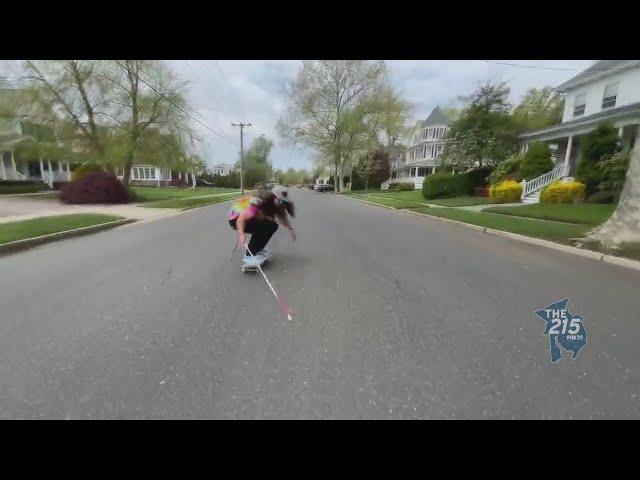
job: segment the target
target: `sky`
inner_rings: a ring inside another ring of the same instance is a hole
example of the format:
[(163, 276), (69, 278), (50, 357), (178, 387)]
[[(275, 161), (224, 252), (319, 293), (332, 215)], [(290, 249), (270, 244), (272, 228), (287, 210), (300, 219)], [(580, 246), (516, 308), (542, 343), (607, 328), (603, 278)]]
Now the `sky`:
[[(198, 118), (208, 129), (194, 122), (203, 140), (201, 153), (209, 165), (221, 163), (233, 164), (239, 158), (240, 144), (239, 128), (231, 126), (232, 122), (252, 123), (245, 129), (244, 142), (245, 150), (257, 136), (264, 134), (275, 143), (270, 159), (275, 169), (311, 168), (315, 152), (304, 148), (288, 146), (277, 134), (275, 127), (284, 105), (283, 91), (286, 82), (294, 79), (302, 61), (282, 60), (253, 61), (247, 60), (170, 60), (169, 64), (187, 82), (189, 99), (198, 113)], [(390, 81), (414, 107), (412, 124), (426, 117), (435, 106), (448, 107), (457, 106), (459, 97), (471, 94), (479, 83), (487, 81), (507, 81), (511, 89), (511, 102), (517, 104), (528, 88), (558, 85), (593, 64), (593, 60), (432, 60), (387, 60)], [(14, 70), (7, 61), (0, 68), (0, 75), (11, 75)], [(517, 64), (521, 66), (504, 65), (497, 62)]]
[[(271, 155), (272, 164), (278, 169), (297, 168), (311, 168), (315, 152), (301, 147), (289, 147), (276, 133), (275, 126), (284, 105), (283, 90), (286, 82), (294, 79), (302, 61), (283, 61), (181, 60), (169, 62), (178, 73), (189, 82), (190, 98), (200, 113), (199, 118), (207, 125), (234, 143), (221, 139), (203, 127), (199, 129), (205, 140), (203, 152), (209, 163), (234, 163), (239, 155), (239, 128), (231, 126), (231, 122), (252, 123), (245, 131), (244, 139), (245, 149), (253, 139), (262, 134), (273, 140), (275, 146)], [(435, 106), (450, 107), (458, 105), (458, 97), (471, 94), (479, 83), (489, 80), (509, 82), (512, 102), (517, 103), (529, 88), (559, 85), (592, 64), (593, 60), (500, 60), (500, 62), (537, 67), (528, 68), (505, 65), (480, 60), (428, 61), (386, 60), (391, 82), (414, 107), (414, 120), (425, 119)]]

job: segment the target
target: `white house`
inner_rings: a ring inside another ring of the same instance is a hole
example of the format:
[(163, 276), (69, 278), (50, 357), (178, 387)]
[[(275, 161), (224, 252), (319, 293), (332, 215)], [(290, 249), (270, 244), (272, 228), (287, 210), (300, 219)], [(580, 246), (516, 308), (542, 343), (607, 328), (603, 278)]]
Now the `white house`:
[(23, 123), (13, 118), (0, 118), (0, 180), (19, 181), (41, 181), (52, 186), (54, 182), (68, 182), (71, 176), (69, 162), (60, 162), (43, 159), (38, 162), (29, 162), (20, 158), (16, 151), (21, 144), (35, 141), (34, 136), (23, 134)]
[(440, 165), (440, 157), (444, 153), (446, 145), (445, 136), (449, 130), (450, 120), (437, 105), (426, 120), (417, 122), (409, 139), (409, 145), (404, 153), (390, 157), (391, 177), (380, 186), (382, 190), (388, 189), (390, 183), (397, 182), (412, 183), (416, 189), (421, 188), (424, 179), (429, 175), (435, 172), (436, 167)]
[(617, 128), (624, 149), (633, 149), (640, 134), (640, 60), (601, 60), (556, 88), (556, 92), (564, 96), (565, 105), (561, 124), (520, 135), (519, 140), (523, 152), (531, 142), (542, 141), (547, 143), (556, 150), (554, 169), (535, 179), (526, 179), (523, 183), (523, 202), (528, 203), (538, 203), (540, 190), (549, 183), (559, 178), (571, 178), (576, 172), (581, 159), (580, 139), (603, 122), (609, 122)]
[(227, 176), (232, 172), (234, 167), (231, 165), (223, 163), (219, 164), (218, 164), (211, 167), (210, 172), (214, 175)]
[(315, 185), (324, 185), (329, 183), (331, 176), (331, 167), (329, 166), (325, 166), (322, 173), (322, 176), (317, 177), (315, 180)]

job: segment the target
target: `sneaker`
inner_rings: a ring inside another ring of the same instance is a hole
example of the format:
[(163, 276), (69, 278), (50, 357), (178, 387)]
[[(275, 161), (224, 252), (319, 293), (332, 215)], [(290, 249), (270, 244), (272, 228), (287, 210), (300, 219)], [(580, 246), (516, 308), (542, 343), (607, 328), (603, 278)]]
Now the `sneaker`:
[(270, 258), (272, 255), (272, 251), (269, 249), (265, 248), (259, 252), (258, 251), (258, 255), (263, 256), (261, 257)]
[(257, 256), (253, 257), (249, 255), (245, 255), (243, 258), (243, 265), (248, 266), (256, 266), (261, 264), (261, 260)]

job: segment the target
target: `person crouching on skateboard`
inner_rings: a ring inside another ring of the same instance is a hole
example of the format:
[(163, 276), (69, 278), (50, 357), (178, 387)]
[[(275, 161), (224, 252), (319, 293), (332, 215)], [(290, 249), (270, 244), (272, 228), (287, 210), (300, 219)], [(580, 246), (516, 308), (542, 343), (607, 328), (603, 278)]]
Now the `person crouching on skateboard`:
[(292, 241), (296, 241), (296, 235), (293, 228), (289, 223), (288, 216), (295, 217), (294, 203), (290, 201), (286, 190), (278, 190), (274, 192), (268, 191), (262, 191), (255, 197), (243, 197), (234, 202), (228, 217), (230, 226), (237, 231), (237, 243), (244, 251), (246, 243), (246, 233), (252, 234), (248, 247), (253, 257), (246, 250), (242, 262), (246, 265), (253, 265), (262, 263), (271, 256), (271, 252), (265, 247), (278, 228), (278, 223), (274, 220), (276, 219), (290, 231)]

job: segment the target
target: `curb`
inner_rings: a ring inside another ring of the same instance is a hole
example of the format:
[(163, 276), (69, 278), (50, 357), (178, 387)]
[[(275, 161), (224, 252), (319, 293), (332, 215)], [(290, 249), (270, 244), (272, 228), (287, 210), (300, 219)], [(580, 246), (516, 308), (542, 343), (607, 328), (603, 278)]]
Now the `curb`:
[[(228, 203), (237, 199), (239, 197), (235, 197), (232, 199), (216, 202), (200, 205), (189, 207), (176, 208), (168, 207), (147, 207), (142, 204), (136, 206), (139, 208), (143, 208), (163, 210), (171, 210), (175, 212), (174, 214), (177, 214), (201, 208), (208, 207), (213, 205), (222, 204)], [(160, 218), (164, 218), (161, 216), (156, 218)], [(153, 220), (157, 219), (152, 217)], [(145, 219), (144, 221), (149, 220)]]
[(0, 245), (0, 255), (12, 253), (39, 245), (48, 243), (67, 238), (75, 237), (113, 228), (130, 223), (137, 222), (133, 219), (127, 218), (110, 222), (73, 229), (21, 240), (10, 242)]
[(392, 207), (369, 201), (351, 197), (352, 196), (346, 196), (335, 194), (333, 194), (337, 197), (344, 198), (346, 198), (363, 203), (364, 203), (392, 210), (400, 210), (393, 207)]
[(235, 197), (235, 198), (219, 202), (218, 202), (202, 205), (190, 207), (185, 207), (181, 209), (179, 209), (179, 212), (185, 212), (192, 211), (207, 207), (229, 203), (234, 201), (239, 197)]
[[(355, 198), (351, 199), (387, 208), (406, 214), (423, 217), (444, 223), (455, 224), (462, 227), (487, 234), (506, 238), (559, 251), (610, 264), (640, 271), (640, 261), (619, 257), (613, 256), (590, 250), (565, 245), (550, 241), (527, 236), (466, 223), (455, 220), (448, 219), (408, 210), (398, 209), (360, 200)], [(346, 196), (341, 196), (344, 198), (350, 198)]]
[(408, 210), (403, 213), (411, 215), (430, 218), (440, 222), (445, 223), (454, 224), (466, 227), (466, 228), (478, 231), (485, 233), (488, 229), (485, 227), (479, 226), (445, 218), (434, 216), (413, 211)]
[(454, 220), (446, 219), (417, 212), (409, 211), (403, 213), (425, 217), (446, 223), (456, 224), (460, 226), (487, 234), (506, 238), (563, 252), (607, 263), (640, 271), (640, 261), (613, 256), (594, 251), (561, 244), (547, 240), (540, 239), (510, 232), (483, 227)]

